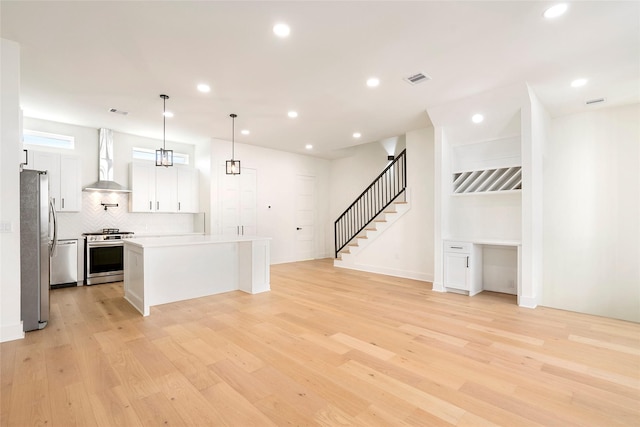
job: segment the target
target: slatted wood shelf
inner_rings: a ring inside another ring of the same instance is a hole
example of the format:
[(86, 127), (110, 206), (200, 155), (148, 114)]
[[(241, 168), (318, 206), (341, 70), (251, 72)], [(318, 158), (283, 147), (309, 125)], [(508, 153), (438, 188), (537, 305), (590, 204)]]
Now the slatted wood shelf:
[(510, 192), (522, 190), (522, 166), (509, 167), (462, 172), (453, 173), (453, 194), (469, 194), (499, 192)]

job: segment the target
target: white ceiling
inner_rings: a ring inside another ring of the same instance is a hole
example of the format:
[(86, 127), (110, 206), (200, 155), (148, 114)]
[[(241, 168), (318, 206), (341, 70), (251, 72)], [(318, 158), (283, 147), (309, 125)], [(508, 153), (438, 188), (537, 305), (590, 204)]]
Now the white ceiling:
[[(640, 1), (572, 2), (566, 15), (549, 22), (541, 14), (553, 1), (469, 2), (202, 2), (106, 1), (100, 2), (0, 1), (1, 37), (20, 43), (22, 60), (21, 103), (26, 116), (98, 128), (105, 127), (128, 133), (162, 139), (162, 92), (170, 96), (166, 107), (176, 115), (167, 121), (167, 140), (199, 144), (214, 138), (231, 140), (231, 113), (237, 113), (235, 141), (328, 158), (338, 157), (342, 148), (399, 135), (430, 124), (426, 109), (503, 86), (528, 82), (553, 117), (587, 109), (584, 100), (606, 96), (606, 106), (640, 102)], [(291, 26), (291, 36), (283, 40), (272, 35), (272, 25), (283, 20)], [(402, 79), (417, 72), (425, 72), (433, 79), (412, 87)], [(570, 82), (577, 77), (588, 77), (589, 83), (580, 89), (570, 88)], [(379, 88), (368, 88), (364, 82), (372, 75), (382, 80)], [(204, 81), (213, 87), (209, 94), (198, 93), (195, 86)], [(126, 117), (109, 112), (110, 107), (130, 112)], [(297, 120), (286, 117), (291, 108), (299, 112)], [(241, 135), (239, 129), (250, 128), (250, 136)], [(351, 137), (356, 130), (362, 133), (360, 141)], [(307, 151), (304, 144), (313, 144), (314, 150)]]

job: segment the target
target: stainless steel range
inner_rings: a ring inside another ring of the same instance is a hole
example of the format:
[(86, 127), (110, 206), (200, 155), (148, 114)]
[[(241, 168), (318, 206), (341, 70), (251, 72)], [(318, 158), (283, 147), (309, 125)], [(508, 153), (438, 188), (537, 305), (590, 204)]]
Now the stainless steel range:
[(85, 276), (84, 285), (91, 285), (121, 281), (124, 279), (123, 246), (123, 240), (133, 237), (134, 232), (123, 232), (118, 229), (106, 228), (100, 232), (92, 233), (84, 233), (85, 239)]

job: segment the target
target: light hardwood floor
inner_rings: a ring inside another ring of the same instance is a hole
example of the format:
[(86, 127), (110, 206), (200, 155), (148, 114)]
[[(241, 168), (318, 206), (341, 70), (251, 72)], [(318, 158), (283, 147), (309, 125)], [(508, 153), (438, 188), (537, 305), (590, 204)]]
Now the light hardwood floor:
[(513, 296), (485, 292), (473, 297), (432, 292), (427, 283), (334, 268), (330, 259), (272, 266), (272, 292), (256, 295), (235, 292), (156, 307), (146, 319), (124, 301), (122, 283), (53, 290), (51, 296), (51, 322), (45, 330), (29, 333), (25, 339), (1, 344), (1, 426), (95, 426), (182, 425), (249, 426), (297, 425), (424, 426), (456, 425), (477, 426), (624, 426), (640, 425), (640, 324), (544, 308), (532, 310), (517, 307)]

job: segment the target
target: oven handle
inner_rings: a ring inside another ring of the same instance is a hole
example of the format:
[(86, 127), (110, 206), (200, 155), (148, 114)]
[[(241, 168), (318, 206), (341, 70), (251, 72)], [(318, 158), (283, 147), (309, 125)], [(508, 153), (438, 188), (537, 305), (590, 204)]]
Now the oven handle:
[(124, 245), (123, 241), (119, 240), (115, 240), (113, 241), (87, 242), (87, 247), (91, 248), (92, 247), (114, 246), (122, 246)]

